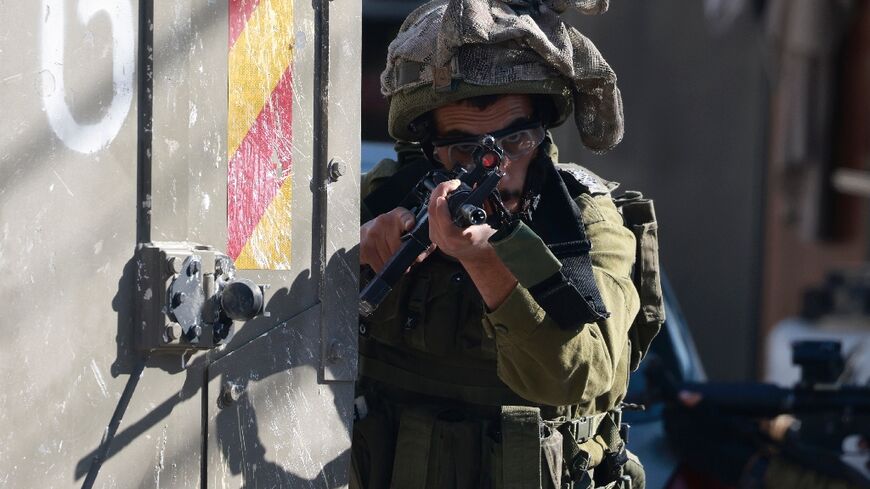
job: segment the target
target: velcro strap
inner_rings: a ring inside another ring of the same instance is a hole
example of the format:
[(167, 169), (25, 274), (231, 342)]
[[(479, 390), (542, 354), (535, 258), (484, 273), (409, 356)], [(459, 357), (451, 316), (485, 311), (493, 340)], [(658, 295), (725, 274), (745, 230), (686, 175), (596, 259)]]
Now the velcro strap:
[(574, 329), (586, 323), (595, 322), (610, 316), (603, 302), (594, 277), (590, 255), (591, 245), (588, 241), (551, 244), (549, 248), (562, 264), (560, 272), (537, 286), (529, 289), (529, 291), (542, 308), (564, 329)]
[(539, 408), (520, 406), (503, 406), (501, 410), (502, 436), (503, 481), (505, 489), (525, 489), (541, 486), (541, 441), (540, 437), (541, 429), (541, 418)]
[(423, 65), (420, 63), (412, 61), (402, 61), (396, 65), (396, 80), (399, 87), (414, 83), (420, 80)]
[(511, 230), (503, 235), (500, 231), (494, 235), (490, 242), (497, 255), (523, 287), (530, 289), (558, 273), (562, 265), (539, 236), (522, 221), (517, 221)]

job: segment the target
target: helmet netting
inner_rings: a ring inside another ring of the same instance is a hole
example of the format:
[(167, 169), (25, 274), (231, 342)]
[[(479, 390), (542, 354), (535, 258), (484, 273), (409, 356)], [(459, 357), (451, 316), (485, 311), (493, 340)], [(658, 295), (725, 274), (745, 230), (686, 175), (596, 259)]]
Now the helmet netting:
[[(409, 15), (396, 38), (389, 46), (386, 70), (381, 75), (382, 92), (387, 96), (428, 84), (437, 90), (449, 90), (449, 81), (460, 80), (474, 85), (502, 86), (521, 81), (527, 82), (562, 77), (570, 82), (575, 100), (575, 121), (585, 145), (596, 152), (613, 148), (623, 137), (623, 119), (621, 97), (616, 84), (616, 75), (591, 41), (574, 28), (566, 25), (558, 14), (570, 7), (589, 14), (601, 13), (608, 8), (607, 0), (435, 0), (420, 7)], [(448, 84), (444, 86), (444, 75), (446, 71)]]

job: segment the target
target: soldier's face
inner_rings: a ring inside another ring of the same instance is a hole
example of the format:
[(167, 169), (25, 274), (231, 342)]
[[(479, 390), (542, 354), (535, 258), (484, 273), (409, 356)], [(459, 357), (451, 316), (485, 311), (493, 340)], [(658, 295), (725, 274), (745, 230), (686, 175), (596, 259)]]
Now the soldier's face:
[[(462, 101), (437, 108), (433, 111), (437, 138), (451, 138), (489, 134), (516, 125), (531, 121), (535, 115), (531, 97), (524, 95), (506, 95), (499, 98), (492, 104), (482, 109)], [(521, 194), (530, 162), (537, 154), (538, 148), (513, 160), (506, 155), (502, 167), (505, 174), (499, 183), (499, 189), (510, 195)], [(437, 155), (448, 169), (452, 169), (452, 164), (449, 160), (445, 148), (436, 148)], [(514, 211), (519, 204), (518, 199), (513, 198), (505, 203), (509, 210)]]

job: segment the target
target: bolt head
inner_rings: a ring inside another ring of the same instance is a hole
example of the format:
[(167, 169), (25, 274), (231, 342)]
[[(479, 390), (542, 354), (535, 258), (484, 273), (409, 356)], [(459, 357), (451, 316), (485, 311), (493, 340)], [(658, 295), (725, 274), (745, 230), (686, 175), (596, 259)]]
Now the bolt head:
[(171, 322), (165, 326), (164, 335), (168, 343), (177, 340), (181, 337), (183, 331), (181, 325), (176, 322)]
[(173, 257), (168, 257), (166, 261), (167, 265), (167, 269), (168, 273), (173, 274), (179, 274), (182, 269), (182, 261), (180, 258), (172, 256)]
[(336, 363), (340, 361), (343, 355), (343, 346), (339, 341), (335, 341), (330, 344), (327, 353), (327, 361), (330, 363)]
[(241, 385), (234, 382), (226, 382), (222, 388), (219, 403), (222, 407), (228, 406), (238, 401), (244, 392), (244, 387)]
[(341, 160), (333, 159), (328, 165), (328, 175), (329, 179), (333, 182), (337, 181), (340, 177), (347, 173), (347, 167), (346, 163)]

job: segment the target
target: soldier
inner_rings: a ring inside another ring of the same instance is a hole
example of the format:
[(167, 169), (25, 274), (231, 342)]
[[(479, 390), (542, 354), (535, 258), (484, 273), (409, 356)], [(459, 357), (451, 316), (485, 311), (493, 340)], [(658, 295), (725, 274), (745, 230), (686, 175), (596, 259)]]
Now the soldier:
[[(859, 432), (867, 424), (850, 413), (844, 417), (851, 417), (857, 433), (847, 438), (854, 446), (837, 446), (844, 416), (836, 408), (837, 403), (833, 402), (812, 412), (815, 419), (804, 419), (807, 425), (823, 420), (823, 430), (808, 428), (799, 418), (785, 414), (769, 417), (752, 416), (715, 404), (705, 402), (703, 393), (682, 389), (674, 399), (670, 399), (664, 414), (666, 432), (671, 445), (679, 455), (684, 465), (729, 487), (738, 487), (742, 489), (857, 489), (870, 487), (866, 434)], [(760, 394), (758, 398), (768, 402), (766, 407), (772, 411), (776, 405)], [(811, 435), (800, 435), (801, 430), (811, 431)], [(703, 384), (708, 387), (716, 388), (717, 384)]]
[[(609, 193), (616, 186), (575, 165), (559, 164), (548, 129), (560, 125), (573, 113), (583, 144), (597, 152), (613, 148), (623, 137), (621, 98), (614, 74), (592, 43), (558, 16), (569, 7), (591, 15), (607, 9), (607, 0), (438, 0), (421, 6), (408, 16), (390, 48), (381, 86), (390, 103), (389, 131), (397, 140), (397, 160), (384, 160), (364, 176), (360, 260), (377, 272), (400, 246), (400, 236), (414, 226), (414, 217), (402, 200), (429, 169), (470, 164), (473, 151), (489, 135), (505, 153), (499, 190), (510, 219), (461, 229), (453, 224), (444, 198), (459, 184), (455, 179), (437, 186), (429, 198), (429, 232), (434, 246), (420, 257), (372, 316), (360, 322), (360, 376), (353, 438), (351, 488), (539, 488), (644, 487), (643, 468), (622, 442), (619, 405), (626, 393), (629, 371), (637, 366), (663, 318), (655, 264), (655, 225), (649, 205), (637, 239)], [(645, 327), (632, 326), (642, 304), (632, 276), (633, 267), (654, 278), (642, 292)], [(636, 266), (636, 252), (645, 250)]]

